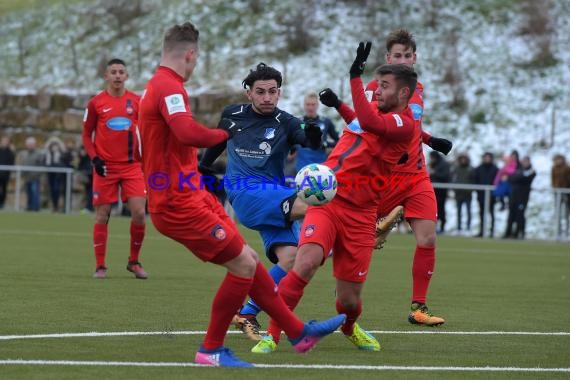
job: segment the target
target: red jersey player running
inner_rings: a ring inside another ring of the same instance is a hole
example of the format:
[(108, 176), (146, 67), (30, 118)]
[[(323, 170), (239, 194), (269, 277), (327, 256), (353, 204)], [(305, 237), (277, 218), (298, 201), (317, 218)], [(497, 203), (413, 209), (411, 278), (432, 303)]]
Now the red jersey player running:
[(194, 120), (190, 109), (188, 96), (183, 85), (193, 73), (199, 54), (198, 40), (199, 32), (192, 23), (172, 26), (164, 35), (161, 64), (147, 85), (141, 101), (140, 120), (144, 172), (149, 188), (149, 210), (152, 222), (158, 231), (188, 248), (201, 260), (223, 266), (228, 271), (212, 302), (211, 315), (205, 338), (195, 357), (195, 363), (213, 366), (232, 367), (252, 367), (252, 365), (238, 358), (228, 349), (224, 347), (224, 340), (231, 321), (248, 294), (273, 318), (283, 327), (296, 352), (307, 352), (324, 336), (336, 330), (346, 319), (346, 315), (338, 315), (326, 321), (303, 324), (289, 309), (279, 296), (274, 281), (260, 262), (256, 252), (247, 245), (233, 222), (213, 195), (200, 186), (202, 180), (197, 168), (197, 148), (217, 145), (237, 133), (234, 123), (227, 119), (222, 119), (218, 129), (208, 129)]
[[(435, 266), (436, 220), (437, 206), (434, 191), (426, 167), (422, 146), (422, 142), (447, 155), (452, 147), (452, 143), (446, 139), (433, 137), (422, 129), (423, 103), (423, 87), (419, 81), (409, 105), (417, 122), (413, 137), (407, 150), (407, 160), (393, 168), (393, 175), (401, 178), (401, 186), (388, 187), (380, 192), (381, 203), (379, 203), (376, 247), (381, 249), (393, 225), (384, 223), (383, 220), (393, 220), (394, 210), (403, 210), (404, 216), (411, 225), (416, 241), (416, 247), (412, 267), (413, 285), (412, 289), (411, 308), (408, 318), (410, 323), (431, 326), (437, 326), (444, 323), (444, 319), (430, 314), (426, 302), (427, 292)], [(412, 34), (405, 29), (396, 29), (386, 39), (386, 63), (391, 64), (401, 64), (411, 67), (416, 63), (416, 43)], [(376, 78), (367, 85), (366, 90), (372, 93), (372, 102), (377, 101), (376, 97), (381, 70), (380, 66), (375, 73)], [(342, 106), (335, 93), (325, 95), (323, 104), (336, 107), (342, 115)], [(344, 120), (349, 120), (350, 116), (343, 115)]]
[[(340, 182), (351, 186), (339, 186), (335, 198), (325, 206), (309, 206), (301, 230), (299, 247), (293, 268), (279, 283), (279, 293), (290, 308), (294, 309), (302, 297), (306, 286), (333, 249), (333, 274), (336, 279), (336, 310), (347, 315), (347, 320), (341, 329), (346, 338), (361, 350), (380, 351), (380, 344), (374, 337), (359, 326), (356, 322), (362, 311), (361, 291), (368, 274), (375, 238), (375, 224), (379, 198), (371, 183), (363, 183), (361, 179), (385, 178), (405, 152), (414, 129), (414, 122), (411, 111), (407, 105), (416, 85), (417, 74), (410, 68), (402, 65), (386, 65), (382, 69), (378, 106), (376, 111), (372, 109), (364, 93), (361, 77), (371, 46), (370, 41), (365, 44), (361, 42), (357, 50), (357, 56), (350, 70), (352, 96), (355, 108), (354, 116), (359, 118), (360, 124), (349, 124), (325, 164), (335, 172)], [(271, 320), (265, 342), (266, 350), (262, 351), (256, 346), (258, 353), (268, 353), (274, 351), (280, 336), (279, 324)]]
[(122, 200), (127, 202), (131, 215), (130, 238), (130, 254), (127, 266), (127, 270), (133, 273), (137, 279), (144, 279), (148, 277), (139, 260), (140, 251), (145, 233), (145, 214), (146, 194), (140, 159), (137, 126), (139, 102), (139, 95), (125, 89), (125, 81), (129, 78), (124, 60), (112, 59), (107, 64), (104, 77), (107, 84), (106, 89), (95, 96), (89, 101), (85, 112), (82, 138), (84, 147), (92, 162), (94, 168), (93, 185), (93, 204), (95, 208), (95, 222), (93, 232), (93, 240), (96, 262), (95, 278), (104, 279), (108, 273), (105, 261), (108, 231), (107, 227), (111, 210), (111, 205), (118, 201), (118, 192), (120, 187)]

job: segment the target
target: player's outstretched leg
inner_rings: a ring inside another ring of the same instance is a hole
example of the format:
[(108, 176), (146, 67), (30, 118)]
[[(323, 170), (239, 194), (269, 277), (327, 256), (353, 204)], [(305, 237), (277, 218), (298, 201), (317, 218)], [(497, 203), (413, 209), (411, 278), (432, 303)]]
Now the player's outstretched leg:
[(346, 314), (339, 314), (327, 320), (319, 322), (315, 321), (310, 321), (304, 325), (304, 328), (301, 336), (295, 339), (288, 339), (297, 353), (305, 353), (309, 351), (324, 337), (334, 332), (343, 324), (346, 319)]
[(246, 362), (239, 358), (229, 349), (225, 347), (221, 347), (214, 350), (207, 350), (203, 347), (201, 345), (195, 357), (195, 363), (200, 364), (211, 366), (224, 367), (251, 368), (255, 366), (250, 363)]
[(445, 321), (442, 317), (435, 316), (430, 313), (426, 304), (417, 302), (412, 302), (411, 306), (411, 310), (408, 316), (408, 321), (413, 324), (424, 325), (433, 327), (442, 325)]
[(404, 213), (404, 209), (403, 206), (396, 206), (387, 216), (379, 219), (376, 224), (376, 232), (375, 249), (382, 249), (387, 240), (387, 236), (396, 225), (398, 223), (402, 221)]

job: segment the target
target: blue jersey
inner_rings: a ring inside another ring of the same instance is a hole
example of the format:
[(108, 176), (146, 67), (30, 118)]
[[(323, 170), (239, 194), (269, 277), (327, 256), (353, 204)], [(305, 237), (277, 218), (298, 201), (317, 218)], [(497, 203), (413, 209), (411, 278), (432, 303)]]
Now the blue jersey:
[[(317, 124), (321, 130), (322, 134), (322, 144), (321, 148), (316, 150), (304, 147), (297, 147), (296, 166), (296, 170), (298, 171), (305, 166), (312, 163), (321, 163), (325, 161), (327, 157), (326, 148), (333, 148), (339, 139), (339, 137), (334, 125), (330, 119), (323, 117), (310, 118), (305, 116), (303, 120), (305, 122), (313, 122)], [(332, 138), (332, 142), (327, 141), (329, 136)]]
[[(284, 177), (285, 158), (293, 145), (305, 143), (304, 121), (278, 108), (270, 115), (263, 115), (255, 112), (250, 104), (242, 104), (225, 107), (221, 117), (232, 120), (236, 124), (234, 137), (227, 142), (227, 153), (228, 157), (226, 169), (226, 180), (230, 185), (225, 187), (231, 201), (239, 193), (245, 191), (250, 187), (269, 182), (282, 181)], [(243, 184), (247, 179), (247, 187)]]

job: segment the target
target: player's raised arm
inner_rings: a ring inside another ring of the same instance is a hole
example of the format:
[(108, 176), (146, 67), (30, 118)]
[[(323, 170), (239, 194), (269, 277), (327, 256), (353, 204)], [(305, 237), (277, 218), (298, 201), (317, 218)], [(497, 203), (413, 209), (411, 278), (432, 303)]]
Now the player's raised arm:
[(357, 55), (350, 69), (350, 79), (352, 97), (357, 117), (363, 130), (386, 138), (392, 141), (405, 141), (410, 139), (415, 125), (406, 114), (407, 104), (415, 88), (417, 81), (417, 75), (411, 68), (401, 65), (385, 65), (381, 75), (377, 92), (378, 98), (378, 113), (373, 110), (364, 92), (362, 81), (360, 77), (364, 69), (371, 47), (371, 42), (361, 42), (357, 50)]

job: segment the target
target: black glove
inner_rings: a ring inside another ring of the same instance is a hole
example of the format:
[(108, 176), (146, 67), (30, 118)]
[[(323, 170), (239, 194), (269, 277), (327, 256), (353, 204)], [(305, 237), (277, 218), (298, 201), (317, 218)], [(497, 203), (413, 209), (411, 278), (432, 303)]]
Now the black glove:
[(92, 163), (95, 169), (95, 171), (98, 175), (102, 177), (106, 177), (107, 171), (107, 167), (105, 161), (100, 158), (97, 156), (92, 159)]
[(218, 128), (221, 129), (225, 130), (228, 134), (228, 139), (232, 139), (233, 138), (236, 131), (236, 124), (231, 120), (226, 118), (222, 118), (218, 124)]
[(357, 50), (357, 54), (355, 59), (350, 69), (350, 79), (361, 76), (364, 70), (367, 59), (371, 50), (371, 42), (367, 41), (366, 43), (360, 42)]
[(322, 141), (322, 131), (316, 123), (312, 122), (309, 122), (305, 124), (304, 130), (307, 144), (311, 149), (317, 149), (321, 147)]
[(453, 146), (452, 142), (448, 140), (443, 138), (431, 137), (431, 138), (428, 144), (431, 148), (446, 155), (450, 152)]
[(329, 88), (326, 88), (319, 93), (319, 98), (322, 104), (328, 107), (333, 107), (338, 109), (342, 103), (342, 102), (338, 97), (336, 93)]

